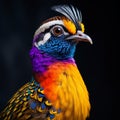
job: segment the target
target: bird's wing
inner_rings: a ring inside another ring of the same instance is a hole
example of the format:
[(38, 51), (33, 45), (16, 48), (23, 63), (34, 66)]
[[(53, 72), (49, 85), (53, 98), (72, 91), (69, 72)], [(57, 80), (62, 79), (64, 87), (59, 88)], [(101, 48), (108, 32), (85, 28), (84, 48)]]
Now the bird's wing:
[(52, 107), (52, 105), (46, 98), (43, 90), (37, 82), (33, 80), (33, 81), (26, 84), (19, 89), (13, 96), (9, 101), (7, 104), (6, 108), (0, 113), (0, 120), (17, 120), (15, 119), (24, 120), (39, 120), (47, 120), (49, 118), (53, 118), (55, 113)]

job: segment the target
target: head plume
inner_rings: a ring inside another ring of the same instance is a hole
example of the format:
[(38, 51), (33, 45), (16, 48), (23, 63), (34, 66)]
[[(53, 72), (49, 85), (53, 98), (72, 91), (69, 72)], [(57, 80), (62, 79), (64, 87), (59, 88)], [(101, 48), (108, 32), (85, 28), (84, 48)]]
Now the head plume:
[(68, 6), (69, 5), (57, 5), (59, 6), (54, 6), (53, 5), (52, 10), (56, 11), (60, 13), (66, 17), (74, 23), (77, 29), (81, 29), (81, 24), (80, 24), (82, 21), (82, 16), (81, 11), (80, 11), (72, 5)]

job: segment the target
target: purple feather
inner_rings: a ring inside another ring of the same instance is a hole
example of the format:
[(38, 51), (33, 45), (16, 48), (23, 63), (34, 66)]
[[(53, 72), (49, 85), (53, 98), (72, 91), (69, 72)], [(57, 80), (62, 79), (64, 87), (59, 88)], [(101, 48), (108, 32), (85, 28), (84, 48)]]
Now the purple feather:
[(31, 59), (33, 72), (38, 73), (42, 73), (47, 70), (48, 66), (49, 66), (54, 63), (57, 62), (62, 62), (75, 63), (74, 59), (72, 58), (65, 60), (59, 60), (53, 57), (48, 55), (49, 54), (44, 53), (36, 48), (34, 45), (30, 51), (30, 57)]

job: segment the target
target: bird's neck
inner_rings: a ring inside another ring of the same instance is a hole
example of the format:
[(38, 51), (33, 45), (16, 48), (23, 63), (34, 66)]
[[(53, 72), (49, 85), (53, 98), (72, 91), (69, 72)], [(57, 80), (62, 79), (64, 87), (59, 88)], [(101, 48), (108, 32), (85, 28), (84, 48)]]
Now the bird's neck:
[[(48, 70), (49, 67), (50, 69), (50, 66), (56, 63), (62, 63), (67, 64), (67, 63), (71, 64), (75, 64), (75, 60), (73, 58), (63, 59), (56, 59), (56, 58), (49, 55), (45, 53), (44, 53), (36, 48), (37, 47), (33, 47), (30, 52), (30, 56), (32, 63), (32, 68), (33, 74), (37, 75), (41, 75)], [(57, 69), (59, 69), (58, 67)]]

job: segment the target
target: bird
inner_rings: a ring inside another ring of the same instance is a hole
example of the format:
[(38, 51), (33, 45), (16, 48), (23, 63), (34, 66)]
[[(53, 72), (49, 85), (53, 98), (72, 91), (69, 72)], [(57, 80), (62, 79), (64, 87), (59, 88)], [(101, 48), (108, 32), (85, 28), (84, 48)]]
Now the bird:
[(51, 7), (51, 10), (58, 14), (43, 21), (34, 33), (33, 37), (32, 46), (30, 49), (29, 54), (31, 62), (32, 68), (32, 76), (31, 80), (22, 86), (11, 98), (7, 103), (5, 107), (0, 114), (0, 119), (3, 120), (86, 120), (90, 115), (91, 108), (90, 97), (88, 89), (86, 85), (79, 69), (74, 58), (77, 44), (81, 42), (87, 42), (93, 44), (91, 37), (84, 33), (85, 29), (84, 25), (82, 21), (82, 14), (80, 10), (76, 7), (72, 5), (56, 5)]

